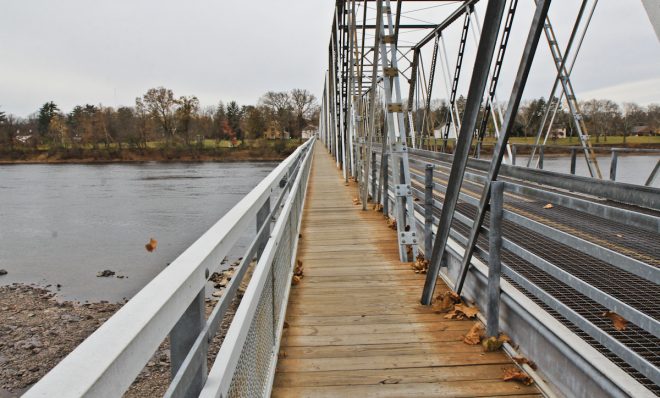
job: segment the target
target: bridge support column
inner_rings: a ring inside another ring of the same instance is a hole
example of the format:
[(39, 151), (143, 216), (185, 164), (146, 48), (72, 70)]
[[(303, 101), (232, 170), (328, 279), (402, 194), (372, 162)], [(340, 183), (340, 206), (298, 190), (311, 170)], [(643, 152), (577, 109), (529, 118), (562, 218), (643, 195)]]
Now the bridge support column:
[(498, 337), (499, 331), (500, 284), (501, 270), (501, 260), (500, 255), (502, 243), (502, 228), (501, 228), (503, 208), (503, 192), (504, 182), (495, 181), (492, 185), (492, 198), (490, 208), (489, 252), (489, 268), (488, 272), (487, 295), (488, 299), (487, 310), (487, 337)]
[(389, 216), (389, 190), (388, 183), (389, 179), (388, 176), (389, 170), (388, 172), (389, 165), (388, 160), (389, 154), (384, 154), (381, 160), (383, 171), (382, 194), (382, 199), (383, 213), (385, 216)]
[(425, 213), (424, 236), (424, 256), (428, 261), (432, 255), (433, 234), (432, 230), (433, 222), (433, 172), (434, 166), (431, 164), (427, 164), (425, 170)]

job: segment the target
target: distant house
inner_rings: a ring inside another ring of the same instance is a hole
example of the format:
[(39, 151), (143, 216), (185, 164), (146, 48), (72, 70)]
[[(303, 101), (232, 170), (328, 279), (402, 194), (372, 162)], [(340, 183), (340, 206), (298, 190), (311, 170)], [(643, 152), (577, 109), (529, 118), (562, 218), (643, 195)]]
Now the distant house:
[(640, 136), (652, 136), (656, 135), (656, 133), (654, 129), (649, 126), (644, 125), (642, 126), (636, 126), (631, 129), (629, 133), (629, 135)]
[(20, 134), (15, 136), (15, 141), (16, 141), (22, 144), (27, 144), (32, 142), (33, 140), (33, 136), (31, 135), (20, 135)]
[(290, 133), (280, 128), (279, 123), (273, 121), (269, 126), (264, 133), (264, 138), (271, 140), (280, 139), (290, 139)]
[[(436, 138), (443, 138), (444, 130), (444, 128), (440, 129), (434, 129), (433, 134), (435, 139)], [(452, 126), (449, 130), (448, 139), (456, 139), (457, 137), (456, 132)]]
[(554, 128), (556, 129), (552, 129), (549, 136), (551, 139), (555, 139), (566, 138), (567, 135), (566, 130), (565, 128)]
[(301, 134), (303, 139), (308, 139), (318, 133), (318, 129), (315, 126), (309, 125), (304, 129), (303, 129)]

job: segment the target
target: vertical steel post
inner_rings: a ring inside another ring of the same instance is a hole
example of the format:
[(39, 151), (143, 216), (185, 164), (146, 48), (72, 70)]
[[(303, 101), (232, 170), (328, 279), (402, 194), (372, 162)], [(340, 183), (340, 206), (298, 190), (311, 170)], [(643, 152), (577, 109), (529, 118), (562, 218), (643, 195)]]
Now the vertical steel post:
[(426, 305), (431, 304), (438, 274), (449, 236), (450, 229), (459, 195), (469, 154), (471, 141), (488, 79), (489, 72), (497, 40), (499, 29), (506, 4), (506, 0), (490, 0), (487, 5), (483, 28), (478, 47), (459, 136), (458, 137), (441, 215), (433, 248), (430, 264), (425, 283), (421, 302)]
[(511, 145), (512, 156), (511, 163), (512, 165), (516, 165), (517, 149), (516, 145)]
[(576, 169), (576, 158), (577, 152), (575, 148), (572, 148), (571, 151), (570, 173), (570, 174), (575, 175)]
[(425, 209), (424, 239), (424, 256), (427, 260), (431, 258), (432, 254), (433, 232), (432, 233), (433, 219), (433, 174), (434, 166), (431, 164), (427, 164), (425, 170), (425, 203), (424, 211)]
[[(171, 373), (174, 378), (197, 338), (202, 331), (206, 322), (205, 317), (205, 289), (202, 289), (194, 299), (170, 332)], [(188, 365), (196, 369), (195, 374), (185, 394), (186, 398), (198, 397), (202, 389), (207, 373), (207, 359), (208, 343), (207, 339), (203, 339), (202, 355), (194, 357), (193, 361)]]
[(371, 166), (372, 164), (371, 173), (371, 187), (372, 201), (376, 202), (376, 195), (377, 197), (376, 191), (377, 187), (376, 182), (377, 178), (376, 157), (376, 152), (371, 152)]
[(543, 169), (544, 165), (544, 146), (540, 146), (539, 149), (539, 156), (538, 169)]
[(499, 312), (500, 290), (501, 264), (502, 228), (503, 199), (504, 182), (494, 181), (491, 188), (492, 192), (492, 197), (490, 209), (489, 252), (489, 262), (488, 283), (487, 287), (488, 291), (487, 318), (487, 337), (499, 336)]
[(612, 149), (611, 155), (610, 174), (610, 178), (611, 182), (616, 180), (616, 176), (618, 159), (618, 152), (616, 149)]
[(389, 188), (388, 184), (389, 180), (389, 164), (388, 162), (389, 154), (385, 153), (381, 160), (383, 171), (382, 197), (383, 214), (389, 217)]
[[(256, 230), (258, 231), (264, 223), (268, 221), (268, 217), (271, 211), (270, 206), (270, 198), (268, 198), (262, 207), (258, 211), (256, 217)], [(264, 230), (259, 238), (259, 241), (256, 253), (257, 258), (259, 258), (264, 250), (270, 235), (270, 228), (264, 228)]]

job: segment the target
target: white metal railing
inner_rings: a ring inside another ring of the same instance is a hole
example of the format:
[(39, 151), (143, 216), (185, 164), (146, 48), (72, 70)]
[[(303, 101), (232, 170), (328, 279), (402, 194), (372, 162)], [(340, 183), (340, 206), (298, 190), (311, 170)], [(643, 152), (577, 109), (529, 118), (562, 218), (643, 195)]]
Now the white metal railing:
[[(172, 350), (173, 381), (166, 396), (197, 396), (204, 385), (203, 396), (226, 396), (229, 390), (232, 396), (262, 396), (268, 394), (272, 381), (296, 251), (302, 211), (315, 137), (299, 147), (223, 217), (139, 292), (132, 299), (27, 392), (23, 397), (118, 397), (126, 391), (166, 337), (170, 334)], [(259, 231), (227, 291), (207, 320), (204, 316), (204, 290), (210, 276), (219, 266), (237, 240), (256, 219)], [(206, 350), (250, 261), (255, 255), (259, 258), (248, 286), (207, 380), (206, 363)], [(270, 210), (271, 195), (280, 191), (276, 206)], [(275, 224), (271, 233), (271, 221)]]

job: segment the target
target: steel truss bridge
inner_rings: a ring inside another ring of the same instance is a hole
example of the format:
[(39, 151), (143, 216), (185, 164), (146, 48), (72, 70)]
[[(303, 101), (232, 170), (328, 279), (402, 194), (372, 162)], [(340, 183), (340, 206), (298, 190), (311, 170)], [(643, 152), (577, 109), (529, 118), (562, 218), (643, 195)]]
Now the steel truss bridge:
[[(660, 394), (660, 189), (616, 182), (616, 150), (607, 180), (594, 153), (570, 76), (598, 0), (579, 1), (568, 40), (560, 44), (548, 14), (551, 0), (528, 0), (532, 17), (517, 15), (519, 0), (415, 1), (337, 1), (332, 25), (318, 137), (306, 141), (239, 203), (27, 393), (26, 397), (122, 396), (166, 337), (170, 341), (172, 378), (165, 397), (352, 396), (569, 396), (653, 397)], [(549, 102), (526, 165), (515, 165), (516, 150), (508, 142), (537, 49), (546, 41), (556, 72)], [(544, 146), (560, 104), (565, 104), (580, 144), (572, 148), (571, 175), (542, 170)], [(234, 275), (208, 315), (205, 310), (208, 281), (239, 238), (247, 232), (255, 236)], [(479, 311), (475, 320), (448, 320), (438, 313), (439, 295), (451, 291)], [(485, 338), (505, 333), (511, 338), (496, 353), (462, 343), (475, 321), (485, 325)], [(519, 367), (535, 382), (531, 387), (502, 381), (504, 367)], [(447, 102), (444, 120), (434, 120), (432, 97), (444, 85)], [(515, 76), (506, 101), (497, 99), (501, 72)], [(643, 1), (657, 33), (660, 11), (654, 1)], [(490, 155), (483, 154), (483, 141), (489, 128), (497, 139)], [(451, 29), (460, 32), (455, 54), (449, 55), (447, 43)], [(223, 339), (213, 363), (207, 360), (212, 340)], [(427, 261), (427, 273), (413, 273), (409, 263)], [(591, 177), (575, 175), (575, 163), (583, 160)], [(520, 54), (508, 55), (513, 42), (523, 47)], [(524, 26), (525, 35), (509, 35), (518, 24)], [(227, 332), (218, 334), (222, 321), (230, 322)], [(658, 165), (646, 181), (652, 186)], [(441, 9), (442, 19), (426, 14)], [(523, 355), (537, 366), (519, 360)], [(468, 88), (461, 103), (461, 87)]]

